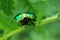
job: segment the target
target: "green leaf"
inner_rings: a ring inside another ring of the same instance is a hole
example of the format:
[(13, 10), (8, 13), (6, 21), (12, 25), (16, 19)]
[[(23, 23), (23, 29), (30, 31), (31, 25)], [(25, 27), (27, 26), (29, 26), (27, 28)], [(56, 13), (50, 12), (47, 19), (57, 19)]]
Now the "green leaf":
[[(60, 30), (59, 32), (60, 28), (60, 18), (59, 20), (60, 16), (59, 18), (60, 8), (60, 0), (0, 0), (0, 32), (1, 36), (0, 34), (0, 40), (60, 40)], [(20, 12), (31, 12), (35, 14), (36, 14), (37, 18), (36, 22), (36, 26), (35, 27), (33, 26), (28, 25), (26, 28), (22, 28), (21, 26), (18, 26), (14, 19), (15, 15), (16, 15)]]

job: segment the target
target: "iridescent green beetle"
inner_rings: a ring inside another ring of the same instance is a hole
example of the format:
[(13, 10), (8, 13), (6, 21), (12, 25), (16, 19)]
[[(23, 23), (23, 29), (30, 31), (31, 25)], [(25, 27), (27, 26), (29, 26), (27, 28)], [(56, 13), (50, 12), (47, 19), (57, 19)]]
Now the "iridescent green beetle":
[(36, 15), (30, 12), (22, 12), (18, 14), (15, 16), (15, 19), (18, 24), (25, 25), (31, 24), (35, 25), (36, 17)]

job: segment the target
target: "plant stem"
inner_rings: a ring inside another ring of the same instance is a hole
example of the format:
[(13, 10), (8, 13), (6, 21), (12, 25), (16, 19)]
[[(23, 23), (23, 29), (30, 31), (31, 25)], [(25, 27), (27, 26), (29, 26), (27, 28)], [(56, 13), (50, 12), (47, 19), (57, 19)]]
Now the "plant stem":
[(53, 16), (45, 19), (41, 21), (39, 25), (43, 25), (48, 23), (57, 21), (58, 19), (58, 14), (57, 14)]
[[(11, 32), (6, 35), (4, 35), (4, 36), (0, 38), (0, 40), (4, 40), (14, 35), (15, 34), (16, 34), (24, 30), (24, 26), (23, 28), (19, 28)], [(58, 14), (55, 15), (49, 18), (47, 18), (41, 21), (39, 25), (43, 25), (48, 23), (56, 21), (58, 18)]]
[(24, 28), (19, 28), (7, 34), (0, 38), (0, 40), (4, 40), (14, 35), (15, 34), (16, 34), (24, 30)]

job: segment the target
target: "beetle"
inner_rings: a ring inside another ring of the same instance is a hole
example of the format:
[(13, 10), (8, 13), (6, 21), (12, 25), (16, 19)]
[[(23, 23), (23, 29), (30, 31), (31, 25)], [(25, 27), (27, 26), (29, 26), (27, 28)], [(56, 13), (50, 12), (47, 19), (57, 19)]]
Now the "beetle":
[(18, 24), (25, 25), (31, 25), (29, 24), (35, 25), (36, 18), (37, 18), (35, 14), (30, 12), (21, 12), (19, 13), (15, 16), (16, 23), (17, 21)]

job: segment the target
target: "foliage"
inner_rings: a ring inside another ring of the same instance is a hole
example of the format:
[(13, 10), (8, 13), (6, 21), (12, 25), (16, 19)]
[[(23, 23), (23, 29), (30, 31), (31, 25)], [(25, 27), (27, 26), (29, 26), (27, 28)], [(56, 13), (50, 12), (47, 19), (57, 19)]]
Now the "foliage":
[[(60, 40), (60, 30), (59, 32), (60, 28), (60, 0), (0, 0), (0, 40)], [(14, 19), (15, 15), (19, 13), (20, 12), (31, 12), (37, 15), (37, 17), (36, 26), (33, 26), (27, 25), (25, 29), (24, 25), (23, 27), (17, 25), (17, 24)]]

